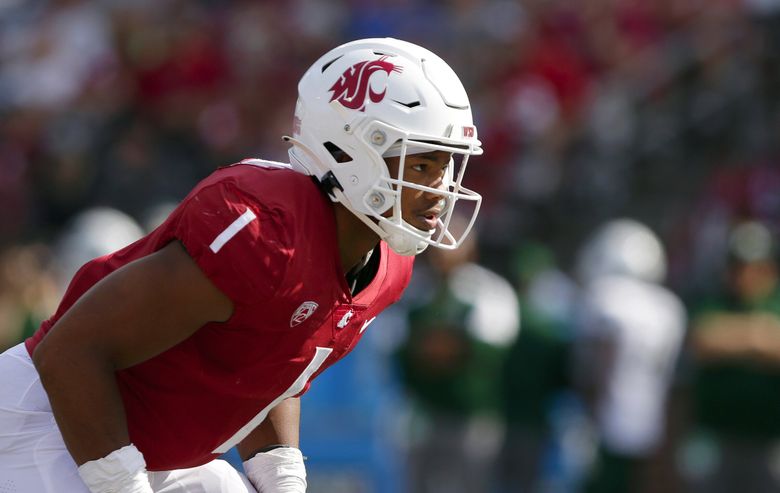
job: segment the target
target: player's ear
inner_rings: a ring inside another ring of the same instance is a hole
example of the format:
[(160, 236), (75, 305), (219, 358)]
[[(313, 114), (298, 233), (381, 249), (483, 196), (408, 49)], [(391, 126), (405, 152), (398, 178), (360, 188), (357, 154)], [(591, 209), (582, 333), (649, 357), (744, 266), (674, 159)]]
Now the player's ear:
[(400, 158), (398, 157), (385, 157), (384, 160), (388, 170), (390, 177), (394, 178), (398, 178), (398, 169)]

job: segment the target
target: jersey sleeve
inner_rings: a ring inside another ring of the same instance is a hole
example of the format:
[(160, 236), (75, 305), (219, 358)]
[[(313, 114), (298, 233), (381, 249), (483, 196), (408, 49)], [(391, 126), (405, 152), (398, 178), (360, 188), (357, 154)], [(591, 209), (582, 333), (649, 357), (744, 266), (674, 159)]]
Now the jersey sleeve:
[(183, 202), (170, 218), (174, 220), (174, 237), (181, 241), (189, 254), (211, 281), (237, 305), (247, 305), (270, 299), (283, 279), (290, 255), (289, 241), (284, 226), (283, 211), (266, 207), (230, 184), (218, 182), (196, 191)]

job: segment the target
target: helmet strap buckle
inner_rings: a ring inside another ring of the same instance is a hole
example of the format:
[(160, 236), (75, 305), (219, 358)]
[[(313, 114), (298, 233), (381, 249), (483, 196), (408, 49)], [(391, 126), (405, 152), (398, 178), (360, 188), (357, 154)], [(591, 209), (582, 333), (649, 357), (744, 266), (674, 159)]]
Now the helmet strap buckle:
[(324, 192), (330, 196), (335, 198), (335, 193), (334, 195), (333, 190), (337, 188), (344, 193), (344, 189), (332, 171), (329, 171), (318, 180), (318, 184), (323, 192)]

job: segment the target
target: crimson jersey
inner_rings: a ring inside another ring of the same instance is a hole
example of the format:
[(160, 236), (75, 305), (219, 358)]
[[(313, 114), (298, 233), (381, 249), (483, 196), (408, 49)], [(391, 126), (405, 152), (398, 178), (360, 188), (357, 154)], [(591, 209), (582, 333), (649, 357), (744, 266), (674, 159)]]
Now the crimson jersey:
[(117, 372), (116, 376), (126, 412), (130, 439), (144, 454), (149, 470), (168, 470), (202, 465), (234, 446), (265, 418), (268, 411), (282, 399), (304, 393), (313, 378), (348, 353), (377, 314), (398, 299), (410, 279), (413, 257), (400, 257), (381, 242), (379, 268), (372, 282), (353, 298), (341, 268), (333, 207), (310, 178), (277, 164), (255, 161), (222, 168), (200, 183), (159, 228), (149, 235), (119, 251), (89, 262), (75, 275), (56, 313), (25, 343), (30, 355), (52, 325), (97, 281), (123, 265), (154, 252), (174, 240), (179, 240), (204, 272), (234, 303), (234, 312), (227, 322), (206, 324), (192, 336), (150, 360)]

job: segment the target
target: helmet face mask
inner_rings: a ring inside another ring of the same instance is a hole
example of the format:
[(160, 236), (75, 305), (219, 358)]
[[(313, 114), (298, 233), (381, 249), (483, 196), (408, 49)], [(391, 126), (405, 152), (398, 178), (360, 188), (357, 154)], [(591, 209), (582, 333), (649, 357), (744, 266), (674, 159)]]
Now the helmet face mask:
[[(386, 230), (395, 231), (404, 230), (404, 234), (415, 241), (421, 250), (430, 245), (445, 249), (453, 249), (459, 246), (472, 228), (480, 206), (481, 196), (461, 185), (469, 155), (451, 155), (440, 186), (435, 188), (405, 179), (406, 162), (414, 159), (414, 154), (403, 153), (399, 157), (397, 178), (382, 178), (376, 188), (377, 192), (389, 189), (393, 191), (395, 205), (392, 209), (392, 215), (383, 217), (371, 214)], [(441, 197), (435, 207), (437, 214), (435, 229), (426, 231), (416, 228), (404, 220), (404, 202), (402, 198), (404, 191), (411, 193), (422, 193)], [(449, 229), (452, 218), (456, 214), (470, 219), (465, 229), (457, 236)], [(418, 150), (423, 152), (440, 151), (450, 152), (451, 150), (433, 143), (429, 149), (418, 143)], [(369, 202), (372, 194), (366, 195)]]
[[(469, 156), (482, 154), (466, 93), (454, 72), (437, 56), (424, 48), (398, 40), (388, 38), (362, 40), (346, 44), (332, 50), (315, 63), (301, 79), (290, 152), (291, 164), (298, 170), (334, 184), (330, 195), (333, 200), (341, 203), (371, 228), (400, 255), (415, 255), (431, 245), (441, 248), (456, 248), (469, 232), (479, 209), (482, 196), (461, 186)], [(404, 179), (403, 169), (409, 155), (443, 150), (453, 156), (443, 184), (436, 189)], [(444, 201), (435, 230), (425, 232), (404, 221), (401, 200), (404, 191), (411, 189), (418, 192), (441, 195)], [(459, 201), (471, 206), (469, 226), (458, 238), (448, 231), (450, 217)], [(399, 157), (398, 176), (391, 176), (386, 161), (388, 157)]]

